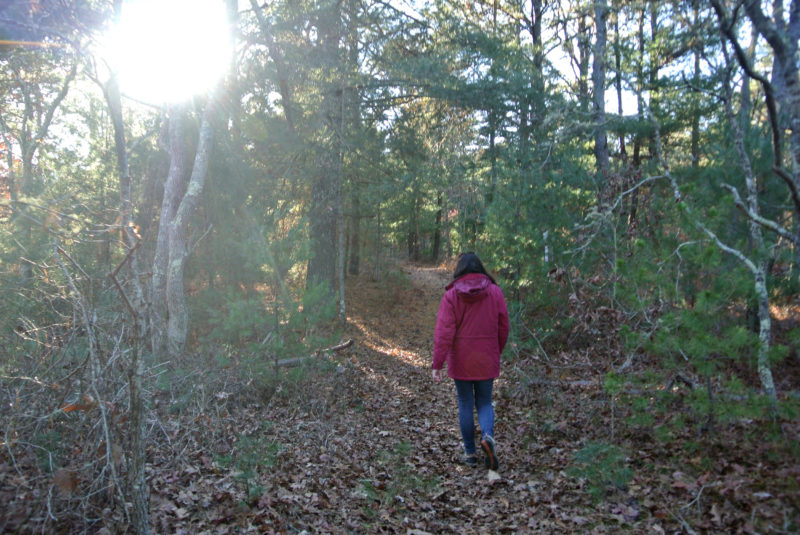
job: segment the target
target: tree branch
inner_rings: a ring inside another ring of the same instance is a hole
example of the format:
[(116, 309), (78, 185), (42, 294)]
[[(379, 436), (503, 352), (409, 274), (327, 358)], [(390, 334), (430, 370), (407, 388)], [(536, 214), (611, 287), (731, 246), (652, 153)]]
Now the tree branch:
[(726, 183), (722, 183), (722, 187), (727, 190), (733, 195), (735, 206), (740, 209), (748, 219), (788, 240), (796, 245), (800, 246), (800, 237), (794, 235), (775, 222), (750, 211), (744, 202), (736, 188)]
[(304, 361), (324, 354), (341, 350), (352, 346), (354, 342), (353, 339), (348, 339), (347, 341), (328, 348), (316, 350), (313, 354), (304, 356), (291, 358), (280, 360), (276, 362), (276, 366), (292, 366), (300, 363)]
[[(719, 0), (711, 0), (712, 6), (717, 14), (720, 24), (720, 30), (728, 39), (733, 47), (738, 63), (749, 77), (759, 82), (763, 88), (772, 137), (773, 153), (773, 169), (790, 189), (795, 210), (800, 212), (800, 194), (791, 177), (785, 171), (777, 171), (782, 169), (781, 131), (779, 127), (777, 109), (772, 86), (766, 78), (754, 71), (734, 32), (733, 20), (729, 19)], [(761, 18), (768, 23), (758, 7)], [(764, 35), (762, 29), (758, 28), (760, 32)], [(755, 16), (751, 14), (751, 19)], [(758, 25), (754, 19), (754, 24)]]

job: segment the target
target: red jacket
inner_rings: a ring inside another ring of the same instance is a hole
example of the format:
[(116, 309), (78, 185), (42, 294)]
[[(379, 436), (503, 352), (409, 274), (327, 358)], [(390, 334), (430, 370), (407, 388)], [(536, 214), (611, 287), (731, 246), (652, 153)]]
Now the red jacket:
[(459, 278), (447, 286), (438, 311), (434, 337), (433, 370), (440, 370), (447, 361), (447, 373), (450, 378), (462, 380), (484, 380), (498, 377), (500, 366), (500, 356), (506, 344), (509, 331), (509, 324), (507, 306), (501, 290), (486, 275), (471, 273)]

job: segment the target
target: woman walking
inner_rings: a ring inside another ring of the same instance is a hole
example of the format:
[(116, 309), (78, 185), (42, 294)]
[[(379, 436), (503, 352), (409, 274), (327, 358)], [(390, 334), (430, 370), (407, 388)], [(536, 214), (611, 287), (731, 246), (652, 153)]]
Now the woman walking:
[(454, 273), (454, 280), (447, 287), (440, 304), (435, 328), (432, 373), (434, 381), (441, 381), (443, 367), (446, 362), (448, 376), (454, 379), (458, 397), (459, 423), (464, 449), (464, 462), (470, 466), (477, 466), (473, 406), (477, 411), (485, 467), (496, 471), (499, 465), (494, 437), (494, 411), (492, 405), (492, 391), (494, 379), (499, 376), (500, 356), (507, 342), (509, 327), (507, 306), (501, 290), (475, 253), (469, 252), (460, 254)]

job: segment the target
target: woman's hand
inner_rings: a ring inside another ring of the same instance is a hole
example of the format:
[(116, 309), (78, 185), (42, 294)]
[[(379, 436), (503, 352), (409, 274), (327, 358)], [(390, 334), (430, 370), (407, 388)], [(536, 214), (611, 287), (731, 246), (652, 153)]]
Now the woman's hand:
[(432, 369), (432, 377), (435, 382), (440, 382), (442, 379), (442, 369), (438, 370), (434, 369), (433, 371)]

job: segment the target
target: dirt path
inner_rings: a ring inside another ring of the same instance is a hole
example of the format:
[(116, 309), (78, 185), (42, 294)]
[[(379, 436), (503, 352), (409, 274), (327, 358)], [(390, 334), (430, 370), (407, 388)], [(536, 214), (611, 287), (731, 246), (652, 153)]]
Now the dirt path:
[(489, 482), (486, 469), (459, 465), (461, 451), (454, 384), (450, 380), (435, 384), (430, 377), (432, 338), (438, 305), (449, 276), (444, 270), (417, 266), (401, 266), (378, 284), (365, 275), (348, 283), (349, 323), (344, 338), (353, 337), (355, 344), (336, 355), (323, 370), (297, 368), (298, 382), (287, 381), (266, 401), (225, 398), (216, 417), (196, 421), (197, 444), (213, 443), (214, 452), (200, 447), (195, 453), (164, 444), (153, 465), (152, 517), (158, 532), (189, 533), (402, 533), (408, 535), (440, 534), (526, 533), (544, 526), (537, 518), (552, 515), (536, 505), (549, 494), (540, 492), (540, 478), (520, 458), (520, 410), (509, 411), (500, 391), (497, 399), (497, 430), (502, 478)]
[(531, 364), (504, 362), (495, 390), (496, 426), (501, 478), (489, 480), (487, 470), (460, 465), (461, 449), (453, 381), (432, 382), (430, 370), (433, 331), (439, 302), (450, 275), (442, 269), (402, 264), (379, 284), (366, 275), (348, 281), (348, 327), (344, 335), (356, 341), (320, 368), (297, 368), (265, 402), (234, 396), (219, 404), (217, 417), (194, 421), (197, 445), (213, 443), (212, 451), (202, 445), (195, 451), (163, 447), (153, 465), (153, 518), (159, 532), (188, 533), (401, 533), (407, 535), (448, 534), (588, 532), (594, 533), (653, 532), (650, 525), (638, 529), (629, 523), (638, 517), (638, 506), (610, 500), (597, 509), (582, 488), (563, 472), (582, 440), (582, 429), (593, 416), (583, 408), (580, 391), (562, 395), (521, 385), (520, 365), (530, 370)]
[[(348, 282), (349, 324), (347, 335), (353, 337), (356, 343), (339, 357), (337, 373), (304, 401), (297, 391), (292, 405), (284, 405), (279, 398), (269, 407), (270, 421), (284, 423), (265, 432), (283, 447), (278, 469), (262, 480), (263, 497), (249, 517), (263, 530), (315, 533), (403, 533), (408, 535), (441, 534), (523, 533), (579, 530), (588, 521), (581, 513), (585, 494), (569, 487), (561, 469), (568, 463), (569, 450), (556, 446), (562, 437), (556, 429), (550, 440), (535, 440), (531, 412), (537, 410), (535, 404), (523, 406), (509, 395), (520, 390), (502, 374), (495, 389), (496, 433), (501, 466), (499, 479), (489, 480), (487, 470), (460, 465), (461, 450), (454, 383), (448, 380), (435, 384), (429, 375), (433, 332), (439, 302), (450, 276), (442, 269), (404, 265), (377, 284), (365, 276)], [(611, 532), (599, 527), (595, 532)]]
[(520, 460), (518, 422), (521, 410), (507, 411), (505, 399), (498, 398), (496, 432), (502, 464), (501, 479), (490, 481), (484, 468), (473, 469), (458, 464), (461, 453), (454, 385), (448, 380), (438, 384), (431, 381), (430, 368), (433, 329), (440, 299), (450, 275), (443, 270), (426, 267), (404, 266), (380, 284), (363, 280), (350, 285), (350, 322), (356, 343), (347, 365), (353, 377), (348, 387), (353, 413), (330, 421), (334, 429), (329, 455), (338, 461), (331, 466), (330, 480), (316, 473), (314, 479), (336, 482), (336, 493), (324, 492), (341, 512), (339, 526), (329, 519), (326, 530), (352, 532), (433, 533), (521, 533), (545, 526), (536, 517), (550, 517), (550, 511), (537, 512), (537, 503), (546, 496), (536, 475)]
[[(279, 471), (266, 479), (264, 508), (255, 514), (267, 514), (267, 525), (279, 532), (332, 533), (474, 534), (495, 533), (694, 533), (692, 526), (706, 533), (748, 532), (748, 495), (703, 493), (709, 473), (700, 456), (687, 460), (679, 440), (669, 446), (636, 434), (616, 439), (630, 455), (614, 458), (598, 450), (585, 466), (606, 478), (630, 467), (634, 475), (620, 486), (603, 479), (602, 500), (590, 497), (591, 483), (566, 475), (577, 451), (591, 451), (592, 440), (609, 441), (608, 422), (613, 421), (608, 402), (597, 381), (573, 381), (571, 356), (548, 364), (561, 371), (539, 384), (526, 374), (547, 374), (546, 367), (532, 358), (524, 362), (504, 360), (495, 390), (496, 432), (501, 463), (500, 479), (490, 481), (484, 468), (471, 469), (458, 463), (461, 454), (454, 384), (450, 380), (435, 384), (430, 377), (432, 338), (438, 304), (449, 276), (442, 270), (405, 264), (379, 284), (364, 278), (349, 282), (349, 333), (357, 343), (341, 358), (337, 374), (306, 402), (295, 407), (272, 407), (272, 417), (287, 423), (274, 438), (286, 446)], [(715, 467), (718, 488), (744, 484), (752, 490), (758, 487), (722, 460)], [(780, 519), (782, 504), (759, 514)], [(751, 461), (734, 456), (742, 467)]]

